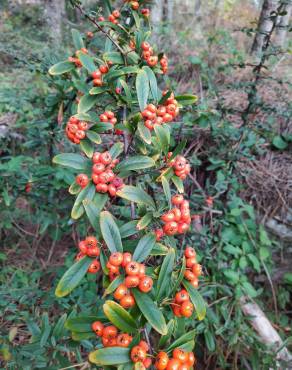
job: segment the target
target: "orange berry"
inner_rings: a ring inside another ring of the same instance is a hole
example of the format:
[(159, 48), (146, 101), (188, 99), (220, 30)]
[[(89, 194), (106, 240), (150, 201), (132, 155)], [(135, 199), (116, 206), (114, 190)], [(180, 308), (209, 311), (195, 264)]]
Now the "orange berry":
[(103, 334), (104, 325), (99, 321), (94, 321), (96, 322), (93, 322), (91, 326), (93, 331), (99, 336), (101, 337)]
[(182, 303), (181, 308), (181, 313), (183, 316), (188, 318), (192, 316), (194, 308), (193, 304), (189, 301), (186, 301)]
[(97, 192), (106, 193), (108, 190), (108, 185), (103, 183), (100, 183), (96, 185), (96, 190)]
[(116, 252), (112, 254), (111, 255), (109, 259), (109, 261), (112, 265), (116, 266), (120, 266), (122, 264), (123, 260), (123, 254), (119, 252)]
[(191, 367), (192, 366), (196, 363), (196, 360), (193, 352), (189, 352), (188, 355), (188, 360), (187, 364)]
[(147, 293), (151, 290), (153, 285), (153, 281), (151, 277), (147, 276), (143, 276), (145, 277), (142, 277), (139, 283), (139, 290), (142, 292)]
[(173, 212), (171, 211), (170, 211), (166, 213), (161, 216), (161, 220), (166, 223), (169, 222), (173, 221), (175, 220), (175, 216)]
[(87, 250), (87, 255), (91, 257), (98, 257), (100, 255), (100, 251), (99, 247), (95, 246), (96, 247), (88, 247)]
[(138, 286), (139, 284), (139, 279), (138, 275), (130, 275), (125, 278), (125, 284), (127, 288), (133, 288)]
[(196, 263), (197, 264), (194, 264), (192, 268), (192, 272), (193, 272), (196, 277), (197, 275), (197, 277), (202, 275), (202, 267), (201, 265)]
[(141, 278), (145, 276), (146, 270), (145, 266), (144, 264), (140, 264), (139, 269), (139, 275), (138, 273), (139, 278)]
[(116, 289), (114, 293), (114, 297), (116, 300), (120, 300), (125, 296), (129, 294), (129, 292), (127, 286), (124, 284), (120, 284), (117, 289)]
[(141, 47), (144, 51), (148, 51), (151, 46), (148, 42), (145, 41), (141, 43)]
[(181, 307), (178, 305), (172, 305), (172, 309), (175, 316), (178, 317), (182, 317)]
[(93, 274), (98, 272), (99, 271), (101, 266), (100, 265), (99, 261), (95, 260), (90, 264), (90, 265), (87, 271), (90, 273), (94, 273)]
[(181, 205), (184, 199), (183, 195), (179, 194), (175, 194), (177, 195), (172, 196), (171, 200), (173, 205), (177, 205), (175, 206)]
[(152, 365), (152, 361), (151, 358), (147, 357), (149, 358), (146, 358), (143, 362), (143, 364), (146, 369), (150, 367)]
[(125, 271), (127, 275), (134, 276), (139, 274), (140, 266), (140, 264), (138, 262), (132, 261), (128, 263), (125, 268)]
[(185, 251), (185, 253), (184, 253), (186, 258), (196, 257), (196, 253), (194, 249), (193, 248), (188, 246)]
[(171, 359), (170, 359), (167, 365), (166, 370), (178, 370), (181, 364), (180, 364), (179, 360), (173, 358)]
[(115, 326), (111, 325), (110, 326), (104, 327), (103, 332), (103, 337), (109, 339), (115, 338), (117, 336), (118, 332), (117, 328)]
[(169, 358), (166, 352), (159, 352), (156, 357), (155, 365), (154, 365), (157, 370), (165, 370), (167, 367), (168, 361), (169, 363)]
[(84, 239), (83, 241), (81, 241), (79, 242), (78, 247), (81, 253), (85, 254), (83, 255), (87, 254), (87, 245)]
[(105, 168), (104, 164), (100, 163), (95, 163), (92, 168), (93, 173), (97, 174), (98, 175), (103, 173), (105, 169)]
[(182, 290), (176, 293), (175, 297), (175, 301), (178, 303), (184, 303), (182, 302), (187, 301), (189, 300), (189, 296), (188, 292), (184, 289), (182, 289)]
[(100, 79), (101, 78), (101, 74), (100, 70), (97, 70), (92, 73), (92, 78), (95, 79)]
[(99, 163), (100, 155), (102, 153), (98, 152), (96, 152), (93, 154), (92, 161), (94, 164)]
[(197, 277), (195, 277), (191, 282), (190, 280), (190, 284), (195, 288), (198, 288), (199, 284), (199, 281)]
[(162, 229), (156, 229), (158, 230), (154, 230), (155, 236), (156, 234), (156, 241), (160, 241), (164, 234), (164, 233)]
[(131, 351), (131, 358), (134, 363), (139, 362), (141, 362), (145, 360), (146, 358), (146, 351), (140, 346), (134, 346)]
[(107, 151), (103, 153), (100, 156), (100, 162), (105, 165), (107, 165), (111, 163), (112, 162), (112, 158), (110, 153)]
[(179, 222), (181, 218), (181, 213), (180, 209), (177, 208), (173, 208), (171, 212), (174, 214), (174, 221)]
[(137, 344), (141, 347), (147, 352), (149, 351), (149, 346), (146, 341), (142, 340)]
[(173, 358), (177, 359), (182, 363), (184, 363), (188, 361), (188, 353), (185, 351), (179, 348), (175, 348), (173, 351)]
[(193, 271), (187, 270), (186, 270), (184, 274), (185, 279), (189, 281), (190, 281), (194, 280), (196, 276), (191, 272)]
[(125, 347), (125, 348), (129, 346), (133, 338), (129, 335), (125, 333), (121, 333), (123, 334), (119, 334), (116, 339), (117, 343), (117, 346), (121, 347)]
[(124, 252), (126, 253), (123, 253), (123, 260), (121, 265), (125, 268), (127, 264), (131, 262), (132, 258), (132, 254), (128, 252)]
[(120, 304), (123, 308), (127, 309), (133, 307), (135, 305), (135, 301), (133, 297), (130, 295), (126, 295), (120, 300)]
[(188, 268), (192, 268), (196, 263), (196, 257), (190, 257), (192, 258), (187, 258), (186, 261), (186, 267)]
[(115, 18), (119, 18), (120, 16), (120, 12), (118, 10), (114, 10), (112, 13), (112, 14)]
[(99, 182), (99, 176), (93, 173), (92, 176), (92, 180), (94, 184), (98, 184)]
[(164, 225), (163, 230), (165, 234), (170, 236), (176, 234), (178, 230), (178, 224), (174, 221), (170, 222), (168, 222)]

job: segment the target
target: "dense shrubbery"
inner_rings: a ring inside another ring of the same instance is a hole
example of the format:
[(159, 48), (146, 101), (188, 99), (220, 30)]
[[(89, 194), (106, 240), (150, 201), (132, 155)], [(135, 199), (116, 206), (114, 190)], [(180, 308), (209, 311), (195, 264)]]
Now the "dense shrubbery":
[[(131, 186), (142, 181), (143, 189), (153, 189), (149, 194), (157, 200), (158, 209), (154, 212), (145, 204), (146, 194), (135, 208), (126, 201), (109, 199), (110, 208), (122, 238), (124, 250), (133, 252), (138, 243), (135, 226), (139, 222), (140, 236), (163, 226), (158, 217), (166, 212), (169, 193), (167, 172), (162, 183), (153, 180), (162, 178), (152, 168), (165, 168), (165, 154), (178, 146), (191, 165), (190, 175), (184, 182), (184, 192), (189, 200), (192, 217), (191, 231), (180, 237), (173, 277), (180, 271), (180, 245), (193, 245), (197, 252), (197, 261), (203, 265), (203, 276), (200, 280), (200, 291), (207, 304), (206, 316), (203, 321), (174, 319), (169, 307), (173, 294), (169, 295), (169, 301), (160, 300), (169, 329), (177, 339), (189, 331), (186, 341), (190, 341), (194, 335), (190, 328), (196, 329), (196, 355), (198, 362), (209, 368), (243, 367), (263, 368), (276, 366), (274, 353), (261, 344), (242, 311), (241, 299), (244, 295), (258, 300), (284, 337), (289, 320), (285, 312), (289, 306), (289, 291), (286, 285), (278, 285), (275, 299), (275, 286), (271, 279), (274, 259), (278, 258), (279, 246), (270, 240), (263, 226), (258, 224), (256, 210), (240, 196), (245, 185), (239, 170), (239, 164), (251, 161), (266, 151), (270, 141), (274, 143), (273, 149), (288, 149), (289, 135), (282, 132), (279, 140), (271, 118), (270, 129), (266, 130), (260, 115), (255, 121), (253, 115), (247, 125), (234, 125), (236, 110), (225, 105), (225, 93), (215, 81), (221, 73), (225, 76), (227, 85), (238, 91), (243, 86), (249, 88), (250, 84), (229, 82), (227, 77), (236, 65), (244, 62), (244, 54), (240, 54), (224, 31), (209, 40), (214, 48), (230, 45), (230, 64), (212, 65), (204, 53), (198, 58), (190, 57), (190, 62), (200, 73), (207, 96), (193, 107), (185, 106), (176, 122), (170, 123), (171, 133), (170, 137), (163, 124), (149, 134), (136, 112), (140, 111), (137, 102), (144, 98), (145, 91), (135, 95), (135, 78), (137, 71), (132, 70), (127, 79), (121, 78), (122, 64), (112, 66), (108, 74), (111, 93), (108, 97), (93, 99), (79, 96), (79, 119), (88, 121), (91, 133), (81, 146), (90, 158), (95, 141), (105, 151), (124, 137), (130, 144), (128, 161), (135, 155), (143, 156), (143, 166), (152, 164), (151, 157), (156, 165), (145, 169), (146, 175), (141, 176), (141, 157), (129, 173), (121, 161), (115, 168), (128, 186), (130, 174)], [(1, 93), (1, 113), (17, 113), (17, 137), (14, 126), (1, 144), (2, 158), (1, 238), (4, 242), (4, 252), (0, 256), (4, 266), (1, 281), (6, 291), (1, 309), (5, 323), (5, 331), (1, 340), (1, 353), (9, 368), (62, 368), (77, 363), (86, 364), (88, 353), (94, 351), (100, 344), (90, 326), (94, 320), (108, 320), (102, 311), (104, 285), (110, 293), (105, 258), (109, 251), (103, 246), (100, 260), (103, 271), (98, 280), (98, 290), (95, 275), (86, 274), (80, 285), (66, 297), (57, 300), (51, 287), (72, 265), (78, 241), (95, 232), (100, 236), (99, 224), (92, 214), (97, 214), (107, 197), (96, 192), (92, 202), (79, 198), (72, 211), (72, 218), (68, 215), (72, 202), (66, 190), (78, 173), (86, 173), (90, 180), (91, 168), (73, 170), (51, 165), (52, 156), (60, 152), (72, 152), (76, 149), (64, 137), (66, 123), (77, 110), (76, 93), (91, 88), (91, 73), (100, 63), (92, 52), (104, 47), (104, 38), (81, 36), (74, 31), (75, 50), (88, 46), (89, 56), (81, 52), (77, 55), (84, 64), (80, 76), (72, 67), (72, 62), (64, 65), (72, 71), (68, 75), (41, 80), (36, 78), (58, 59), (35, 64), (33, 71), (25, 76), (25, 85), (9, 90), (10, 80)], [(162, 280), (163, 274), (171, 271), (156, 266), (165, 258), (171, 262), (173, 258), (174, 239), (168, 237), (153, 245), (154, 257), (148, 259), (147, 273), (154, 281), (154, 293)], [(117, 135), (107, 134), (109, 123), (99, 124), (99, 115), (107, 110), (114, 110), (118, 119), (115, 128)], [(265, 114), (272, 112), (277, 117), (289, 117), (289, 110), (283, 107), (274, 111), (260, 99), (256, 103)], [(162, 347), (158, 346), (157, 334), (146, 324), (142, 337), (147, 340), (147, 332), (156, 351)], [(159, 78), (159, 86), (171, 88), (175, 85), (175, 70), (171, 67), (171, 80)], [(154, 79), (148, 69), (144, 69), (151, 79), (149, 97), (153, 98)], [(118, 242), (112, 244), (105, 232), (101, 230), (105, 241), (114, 248)], [(176, 179), (174, 184), (170, 183), (173, 195), (174, 185), (180, 190), (182, 183)], [(111, 302), (105, 308), (114, 313), (117, 306)], [(103, 214), (103, 224), (112, 221), (108, 214)], [(71, 194), (81, 190), (74, 184), (70, 188)], [(19, 90), (17, 104), (9, 104)], [(183, 80), (185, 74), (178, 65), (176, 69)], [(106, 41), (106, 52), (111, 52), (110, 41)], [(95, 103), (100, 107), (88, 117)], [(171, 247), (167, 257), (157, 255), (167, 253), (165, 246)], [(62, 283), (58, 288), (59, 295), (64, 295)], [(124, 332), (124, 323), (114, 323)], [(103, 87), (96, 86), (95, 93), (102, 92)], [(136, 318), (140, 311), (133, 309), (132, 315)], [(105, 23), (106, 31), (115, 26)], [(72, 246), (67, 254), (68, 248), (62, 249), (63, 244)], [(136, 53), (140, 53), (139, 40), (136, 45)], [(120, 145), (114, 145), (116, 151), (121, 151)], [(85, 261), (89, 264), (92, 257), (85, 257)], [(126, 227), (121, 225), (134, 218)], [(82, 190), (84, 197), (88, 198), (88, 193)], [(215, 95), (217, 105), (212, 104)], [(45, 87), (49, 81), (50, 91)], [(33, 257), (26, 260), (27, 253)], [(122, 110), (126, 106), (125, 118)]]

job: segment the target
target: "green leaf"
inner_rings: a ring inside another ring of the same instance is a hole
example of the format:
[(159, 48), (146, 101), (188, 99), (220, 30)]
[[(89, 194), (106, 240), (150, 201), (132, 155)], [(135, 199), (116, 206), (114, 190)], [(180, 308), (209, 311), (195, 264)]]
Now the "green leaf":
[(184, 193), (184, 187), (183, 182), (179, 177), (175, 176), (174, 175), (171, 179), (174, 184), (176, 187), (179, 193)]
[(136, 289), (132, 289), (132, 290), (136, 303), (143, 315), (151, 326), (159, 333), (163, 335), (167, 335), (167, 328), (164, 316), (161, 312), (158, 307), (149, 296), (148, 294), (143, 293)]
[(55, 291), (56, 296), (59, 297), (63, 297), (69, 294), (80, 282), (86, 274), (89, 267), (92, 262), (92, 259), (86, 256), (81, 259), (71, 266), (65, 273), (59, 282)]
[(80, 146), (81, 150), (85, 153), (88, 158), (92, 158), (94, 150), (94, 148), (90, 140), (86, 139), (81, 140), (80, 142)]
[(156, 243), (153, 248), (151, 252), (151, 255), (155, 256), (156, 255), (167, 255), (167, 254), (169, 250), (169, 248), (164, 245), (160, 243)]
[(196, 334), (196, 330), (191, 330), (184, 334), (180, 337), (171, 343), (171, 344), (167, 349), (166, 351), (168, 352), (171, 351), (176, 348), (179, 348), (186, 343), (190, 341), (194, 340)]
[(111, 61), (115, 64), (124, 64), (124, 60), (121, 54), (122, 53), (116, 52), (107, 52), (103, 54), (103, 59), (106, 61)]
[(117, 195), (121, 197), (130, 201), (132, 201), (139, 204), (144, 204), (150, 206), (150, 207), (155, 209), (155, 205), (153, 199), (143, 190), (137, 187), (133, 186), (129, 186), (125, 185), (122, 189), (117, 192)]
[(152, 141), (151, 132), (144, 124), (144, 122), (138, 122), (138, 124), (137, 126), (139, 134), (143, 141), (147, 143), (147, 144), (151, 144)]
[(148, 97), (149, 93), (149, 82), (147, 73), (143, 70), (142, 70), (137, 74), (136, 81), (136, 88), (138, 101), (140, 109), (142, 112), (144, 110), (147, 104)]
[(51, 67), (50, 68), (48, 72), (52, 75), (58, 75), (66, 73), (71, 71), (75, 68), (75, 64), (71, 62), (67, 61), (63, 61), (56, 64)]
[(163, 126), (155, 124), (154, 126), (154, 130), (155, 132), (161, 147), (162, 150), (166, 156), (169, 150), (170, 137), (170, 133), (169, 129), (167, 125), (163, 125)]
[(136, 229), (140, 231), (146, 228), (152, 220), (153, 219), (153, 215), (152, 212), (147, 212), (139, 221), (136, 225)]
[(155, 166), (155, 161), (151, 158), (150, 157), (137, 155), (138, 156), (133, 156), (124, 160), (117, 165), (116, 167), (117, 171), (122, 171), (139, 170), (152, 167)]
[(67, 315), (65, 312), (59, 319), (53, 329), (52, 336), (57, 339), (61, 337), (64, 329), (65, 323), (67, 319)]
[(87, 316), (80, 316), (76, 317), (68, 318), (65, 324), (65, 328), (71, 331), (73, 331), (77, 333), (84, 333), (92, 331), (91, 324), (96, 321), (100, 321), (104, 318), (101, 316), (85, 315)]
[(94, 63), (93, 58), (91, 57), (87, 54), (81, 51), (77, 53), (78, 58), (81, 62), (84, 68), (85, 67), (87, 69), (90, 74), (97, 70), (97, 68)]
[(170, 209), (172, 205), (171, 202), (171, 192), (169, 183), (167, 179), (163, 176), (162, 175), (161, 180), (162, 184), (164, 193), (168, 202), (169, 208)]
[[(84, 211), (83, 205), (82, 204), (83, 200), (87, 199), (89, 201), (93, 199), (95, 192), (95, 187), (93, 184), (89, 184), (86, 188), (82, 189), (82, 190), (78, 195), (76, 199), (72, 209), (71, 216), (73, 219), (77, 219), (81, 217)], [(80, 210), (80, 206), (83, 211), (82, 213)], [(80, 214), (81, 212), (81, 216)]]
[(144, 70), (145, 70), (148, 76), (149, 84), (150, 84), (150, 88), (152, 96), (156, 103), (158, 100), (158, 91), (157, 80), (155, 74), (152, 69), (148, 66), (144, 66), (143, 69)]
[(188, 140), (185, 140), (181, 141), (173, 151), (171, 157), (168, 159), (170, 160), (174, 159), (177, 155), (181, 154), (186, 145), (187, 141)]
[(134, 318), (121, 306), (117, 303), (113, 301), (106, 301), (103, 307), (104, 312), (108, 319), (118, 328), (122, 331), (124, 332), (131, 333), (135, 332), (137, 330), (137, 326)]
[(229, 269), (225, 269), (223, 272), (223, 273), (227, 279), (228, 283), (232, 284), (233, 285), (237, 284), (239, 280), (239, 273), (233, 270)]
[(75, 29), (73, 29), (71, 30), (73, 41), (74, 46), (76, 50), (76, 51), (81, 49), (85, 47), (82, 37), (79, 31)]
[(260, 271), (260, 262), (259, 260), (255, 255), (251, 254), (247, 254), (247, 256), (251, 262), (255, 270), (259, 273)]
[(182, 260), (180, 272), (177, 279), (176, 278), (175, 284), (173, 288), (173, 290), (175, 293), (181, 283), (184, 277), (184, 273), (186, 269), (186, 259), (184, 256)]
[(122, 142), (118, 142), (116, 143), (109, 149), (109, 153), (111, 154), (112, 159), (116, 159), (123, 151), (124, 147), (124, 144)]
[(89, 361), (99, 366), (106, 365), (118, 365), (130, 362), (130, 349), (126, 348), (118, 347), (108, 347), (110, 348), (105, 348), (99, 349), (89, 354)]
[(96, 144), (100, 144), (102, 142), (101, 138), (99, 134), (93, 131), (89, 130), (86, 133), (86, 135), (90, 141), (91, 139), (91, 141)]
[(248, 296), (252, 297), (250, 298), (255, 298), (258, 294), (254, 287), (249, 283), (249, 282), (245, 281), (241, 283), (242, 286), (246, 292)]
[(156, 300), (158, 301), (161, 299), (163, 294), (170, 285), (171, 277), (171, 276), (173, 269), (175, 258), (175, 249), (171, 248), (168, 253), (165, 257), (161, 266), (157, 283), (156, 294)]
[(80, 100), (78, 106), (78, 113), (85, 113), (91, 109), (95, 104), (99, 98), (97, 95), (93, 95), (85, 94), (87, 95), (83, 95)]
[(278, 135), (274, 137), (272, 141), (273, 146), (280, 150), (284, 150), (285, 149), (288, 147), (288, 143), (279, 135)]
[(199, 320), (203, 320), (206, 315), (206, 306), (205, 302), (199, 292), (188, 282), (184, 280), (183, 279), (183, 284), (188, 292), (191, 300), (194, 305), (197, 316)]
[(53, 159), (53, 163), (66, 167), (73, 168), (77, 170), (85, 170), (87, 165), (88, 163), (89, 165), (89, 160), (79, 154), (69, 153), (62, 153), (64, 154), (59, 154), (54, 157)]
[(95, 230), (99, 232), (100, 231), (99, 224), (99, 219), (100, 213), (108, 199), (108, 195), (104, 194), (95, 194), (94, 199), (95, 200), (90, 200), (86, 199), (82, 201), (87, 216), (92, 226)]
[(180, 95), (175, 97), (175, 98), (179, 103), (179, 104), (183, 106), (190, 105), (191, 105), (197, 102), (198, 98), (196, 95), (193, 95), (187, 94), (185, 95)]
[(74, 181), (70, 186), (68, 190), (71, 195), (75, 195), (79, 193), (81, 191), (81, 187)]
[(174, 319), (172, 319), (168, 322), (167, 327), (167, 334), (161, 337), (159, 341), (158, 348), (164, 348), (164, 347), (171, 337), (175, 327), (175, 323)]
[(135, 234), (137, 234), (138, 230), (137, 229), (137, 225), (138, 221), (137, 220), (134, 220), (130, 221), (120, 227), (120, 231), (121, 237), (122, 239), (126, 238)]
[(100, 213), (100, 226), (102, 235), (109, 249), (112, 253), (117, 252), (123, 252), (123, 248), (121, 240), (121, 236), (117, 225), (114, 220), (112, 215), (109, 212), (105, 211)]
[(154, 234), (153, 233), (149, 233), (147, 234), (141, 238), (138, 244), (135, 249), (133, 256), (133, 260), (140, 262), (144, 261), (150, 254), (153, 247), (156, 242), (156, 238)]
[(130, 103), (132, 100), (132, 96), (131, 91), (127, 83), (122, 79), (120, 79), (119, 82), (123, 88), (125, 92), (127, 101)]
[(103, 133), (109, 131), (111, 131), (113, 129), (113, 125), (109, 123), (101, 122), (99, 122), (99, 123), (95, 125), (92, 128), (91, 126), (91, 131), (93, 131), (97, 133)]
[(72, 340), (77, 341), (82, 341), (90, 339), (96, 338), (96, 334), (91, 330), (90, 332), (82, 332), (84, 333), (73, 332), (71, 333), (72, 337)]
[(94, 87), (89, 90), (89, 94), (92, 95), (98, 95), (102, 94), (107, 91), (108, 91), (108, 87), (104, 86), (105, 87)]
[(105, 290), (103, 295), (102, 298), (103, 298), (107, 295), (113, 293), (119, 285), (123, 283), (124, 279), (124, 277), (123, 275), (119, 275), (113, 280)]

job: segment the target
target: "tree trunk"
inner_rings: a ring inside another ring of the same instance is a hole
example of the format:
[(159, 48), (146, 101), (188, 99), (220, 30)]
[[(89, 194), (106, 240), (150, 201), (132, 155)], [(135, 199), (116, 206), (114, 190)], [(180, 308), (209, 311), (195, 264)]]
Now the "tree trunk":
[(278, 0), (264, 0), (259, 20), (258, 25), (257, 31), (255, 36), (251, 50), (252, 55), (253, 54), (258, 54), (262, 51), (262, 47), (267, 34), (270, 32), (273, 26), (273, 22), (270, 17), (272, 12), (276, 10), (278, 4)]
[(151, 19), (153, 26), (153, 34), (154, 38), (156, 38), (158, 34), (159, 27), (161, 24), (163, 19), (163, 15), (164, 1), (162, 0), (155, 0), (153, 3), (151, 10)]
[(282, 16), (281, 17), (276, 29), (275, 41), (275, 45), (279, 47), (284, 47), (287, 35), (288, 28), (289, 26), (289, 22), (292, 11), (292, 3), (290, 2), (290, 3), (285, 5), (284, 10), (287, 14)]
[(174, 4), (174, 0), (167, 0), (167, 22), (170, 24), (172, 24), (173, 20), (173, 16)]
[(50, 34), (49, 36), (51, 41), (54, 48), (58, 49), (61, 47), (62, 41), (62, 21), (63, 17), (65, 14), (65, 0), (45, 0), (45, 15), (46, 19), (49, 29)]

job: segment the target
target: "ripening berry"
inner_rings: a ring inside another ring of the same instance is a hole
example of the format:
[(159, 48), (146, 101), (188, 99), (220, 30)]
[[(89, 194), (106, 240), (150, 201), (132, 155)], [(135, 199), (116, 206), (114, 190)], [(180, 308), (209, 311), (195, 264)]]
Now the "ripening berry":
[(125, 268), (125, 271), (127, 275), (134, 276), (139, 274), (140, 266), (138, 262), (132, 261), (128, 263)]
[(182, 317), (181, 307), (178, 305), (173, 305), (172, 308), (173, 312), (176, 317)]
[(86, 131), (88, 128), (88, 123), (85, 121), (80, 121), (78, 124), (78, 128), (81, 130)]
[(141, 13), (143, 16), (148, 18), (150, 15), (150, 10), (145, 8), (143, 8), (142, 10), (141, 8)]
[(112, 265), (116, 266), (120, 266), (122, 264), (123, 260), (123, 254), (119, 252), (116, 252), (112, 254), (111, 255), (109, 259), (109, 261)]
[(85, 241), (87, 246), (90, 247), (96, 247), (98, 242), (96, 238), (93, 236), (89, 236), (87, 237), (86, 237)]
[(121, 94), (121, 88), (120, 87), (116, 87), (115, 90), (116, 94), (119, 94), (117, 95)]
[(187, 248), (186, 246), (185, 254), (184, 252), (186, 258), (196, 257), (196, 253), (194, 249), (193, 248), (188, 246)]
[(138, 343), (138, 346), (142, 347), (147, 353), (149, 350), (149, 346), (146, 341), (142, 340)]
[(75, 137), (80, 140), (84, 139), (86, 135), (84, 131), (80, 130), (77, 130), (75, 134)]
[(171, 358), (173, 359), (170, 359), (167, 365), (166, 370), (179, 370), (179, 368), (181, 364), (180, 363), (177, 359)]
[(114, 297), (116, 300), (120, 300), (125, 296), (129, 294), (128, 288), (124, 284), (120, 284), (117, 289), (116, 289), (114, 293)]
[(193, 271), (187, 270), (184, 272), (184, 278), (189, 281), (191, 281), (195, 279), (197, 277), (191, 272)]
[(131, 4), (132, 9), (134, 10), (138, 10), (139, 8), (139, 2), (135, 1), (132, 1)]
[(139, 283), (139, 290), (144, 293), (148, 293), (152, 288), (153, 284), (153, 282), (152, 278), (148, 276), (143, 276), (145, 277), (142, 277)]
[(109, 184), (108, 187), (108, 192), (112, 198), (113, 197), (116, 196), (117, 190), (115, 186), (111, 184)]
[(199, 285), (199, 281), (197, 277), (196, 277), (191, 281), (190, 282), (190, 283), (193, 287), (197, 289)]
[(115, 18), (119, 18), (120, 16), (120, 12), (118, 10), (114, 10), (112, 13), (112, 14)]
[(158, 57), (156, 56), (150, 56), (147, 61), (148, 65), (152, 67), (156, 65), (157, 65), (158, 61)]
[(93, 79), (101, 79), (101, 75), (102, 75), (100, 70), (97, 70), (93, 72), (91, 76), (92, 76)]
[(81, 253), (85, 254), (83, 255), (87, 254), (87, 245), (84, 239), (83, 241), (81, 241), (79, 242), (78, 247)]
[(102, 153), (98, 152), (96, 152), (93, 154), (92, 161), (94, 164), (95, 164), (99, 163), (100, 155)]
[(182, 289), (182, 290), (176, 293), (175, 297), (175, 301), (178, 303), (184, 303), (182, 302), (187, 301), (189, 300), (189, 296), (188, 292), (184, 289)]
[(132, 276), (127, 276), (125, 279), (125, 284), (127, 288), (133, 288), (138, 286), (139, 284), (139, 279), (138, 275), (130, 275)]
[(135, 301), (133, 297), (130, 295), (126, 295), (120, 300), (120, 304), (123, 308), (128, 309), (134, 306), (135, 305)]
[(129, 335), (125, 333), (118, 335), (116, 341), (117, 339), (117, 346), (126, 348), (127, 347), (129, 346), (133, 338)]
[(94, 36), (93, 32), (89, 31), (88, 31), (86, 35), (87, 35), (88, 38), (93, 38)]
[(106, 266), (109, 270), (111, 273), (119, 273), (119, 267), (117, 266), (112, 265), (109, 261), (106, 263)]
[(141, 46), (142, 50), (147, 51), (149, 50), (150, 46), (151, 45), (147, 42), (145, 41), (141, 43)]
[(109, 119), (108, 118), (106, 114), (100, 114), (100, 116), (99, 117), (101, 122), (108, 122)]
[(178, 369), (179, 370), (189, 370), (190, 368), (191, 367), (186, 364), (181, 364)]
[(115, 15), (110, 14), (108, 18), (109, 21), (113, 23), (115, 23), (116, 19), (114, 16)]
[(167, 363), (168, 365), (169, 358), (166, 352), (159, 352), (156, 357), (155, 365), (154, 365), (157, 370), (165, 370), (167, 367)]
[(170, 211), (166, 213), (161, 216), (161, 220), (166, 223), (169, 222), (174, 221), (175, 217), (174, 213), (171, 211)]
[(196, 361), (195, 357), (193, 353), (194, 352), (189, 352), (188, 357), (188, 361), (187, 363), (189, 367), (190, 365), (190, 367), (194, 365)]
[(102, 74), (106, 74), (109, 70), (108, 66), (104, 65), (103, 65), (99, 67), (99, 69)]
[(92, 329), (97, 335), (101, 337), (103, 334), (104, 325), (99, 321), (96, 321), (92, 323)]
[(110, 338), (115, 338), (117, 336), (118, 332), (117, 328), (115, 326), (111, 325), (106, 327), (103, 330), (103, 337), (105, 338), (112, 339)]
[(184, 199), (183, 195), (179, 194), (175, 194), (177, 195), (172, 196), (171, 200), (173, 205), (177, 206), (181, 205), (184, 200)]
[(99, 261), (95, 260), (90, 264), (90, 265), (88, 269), (89, 274), (90, 273), (94, 273), (93, 274), (98, 272), (99, 271), (101, 266), (100, 265)]
[(196, 277), (197, 275), (197, 277), (202, 275), (202, 267), (201, 265), (196, 263), (197, 264), (194, 264), (192, 268), (192, 272), (193, 272)]
[(147, 358), (142, 362), (144, 366), (146, 369), (150, 367), (152, 365), (152, 361), (151, 358), (147, 357), (149, 358)]
[(188, 353), (185, 351), (179, 348), (175, 348), (173, 351), (173, 358), (177, 359), (182, 363), (184, 363), (188, 361)]
[(154, 230), (155, 236), (156, 234), (156, 241), (160, 241), (164, 234), (164, 233), (162, 229), (156, 229), (158, 230)]
[(111, 155), (110, 153), (106, 151), (107, 152), (102, 153), (100, 156), (100, 162), (105, 165), (107, 165), (111, 163), (112, 159)]
[(181, 313), (184, 317), (188, 317), (187, 318), (192, 316), (194, 308), (193, 304), (189, 301), (186, 301), (182, 303), (181, 308)]
[(187, 258), (186, 261), (186, 267), (188, 268), (192, 268), (196, 263), (196, 257), (190, 257), (192, 258)]
[(91, 257), (98, 257), (100, 254), (100, 250), (96, 245), (95, 247), (91, 247), (87, 248), (87, 255)]
[(174, 214), (174, 221), (179, 222), (181, 218), (181, 212), (179, 208), (173, 208), (171, 212)]
[(138, 346), (134, 346), (131, 351), (131, 359), (134, 363), (139, 362), (140, 362), (146, 359), (146, 352), (142, 347)]
[(81, 174), (77, 175), (75, 180), (78, 185), (82, 188), (84, 188), (88, 185), (89, 181), (88, 176), (85, 174)]
[(131, 262), (132, 260), (132, 254), (128, 252), (124, 252), (126, 253), (123, 253), (123, 261), (121, 265), (125, 268), (127, 264)]
[(163, 230), (166, 235), (170, 236), (176, 234), (178, 230), (178, 224), (174, 221), (170, 222), (169, 222), (164, 225)]
[(189, 227), (189, 224), (187, 223), (179, 223), (178, 228), (178, 233), (181, 234), (182, 234), (188, 231)]

